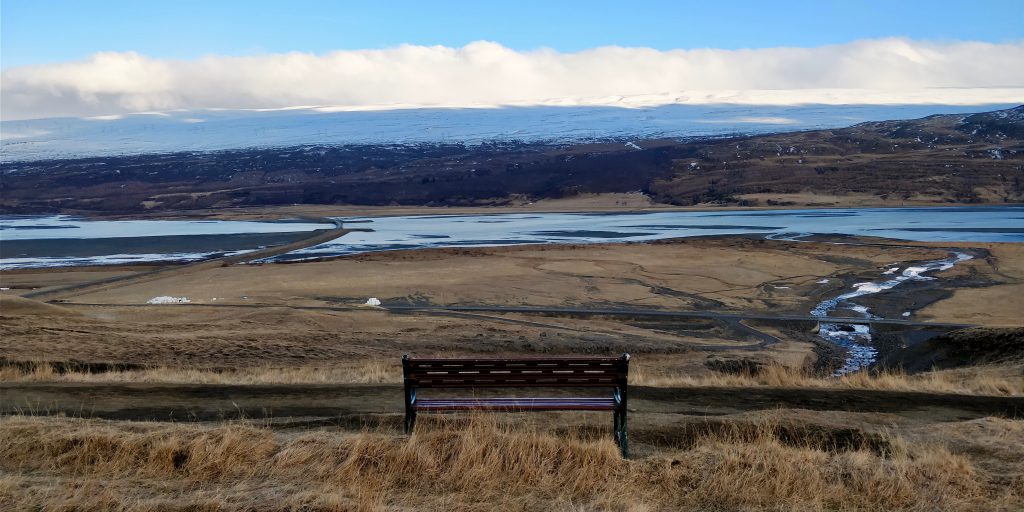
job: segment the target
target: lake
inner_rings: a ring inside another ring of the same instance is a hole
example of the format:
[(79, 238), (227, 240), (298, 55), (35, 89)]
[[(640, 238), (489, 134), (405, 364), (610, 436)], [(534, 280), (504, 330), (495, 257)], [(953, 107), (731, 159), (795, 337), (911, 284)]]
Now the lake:
[(76, 266), (163, 262), (187, 262), (246, 252), (263, 247), (287, 243), (309, 236), (310, 231), (334, 228), (333, 224), (301, 221), (257, 222), (206, 220), (90, 220), (68, 216), (0, 216), (0, 269)]
[[(796, 238), (816, 234), (882, 237), (910, 241), (951, 242), (1024, 242), (1024, 205), (1006, 206), (713, 211), (618, 213), (526, 213), (474, 215), (435, 215), (341, 218), (347, 227), (373, 230), (351, 233), (330, 242), (278, 256), (269, 261), (299, 260), (387, 250), (451, 247), (473, 247), (530, 244), (634, 242), (671, 238), (718, 235), (753, 235), (771, 238)], [(65, 216), (0, 216), (0, 269), (171, 261), (192, 261), (283, 243), (306, 236), (312, 230), (332, 228), (332, 224), (299, 221), (261, 222), (206, 220), (88, 220)]]
[(811, 209), (791, 210), (699, 211), (636, 213), (581, 213), (405, 216), (343, 219), (347, 227), (372, 228), (373, 232), (356, 232), (327, 243), (279, 256), (274, 260), (294, 260), (387, 250), (451, 247), (470, 247), (549, 243), (589, 243), (646, 241), (670, 238), (718, 235), (759, 235), (771, 238), (788, 238), (819, 234), (882, 237), (909, 241), (950, 242), (1024, 242), (1024, 206), (981, 206), (971, 207)]

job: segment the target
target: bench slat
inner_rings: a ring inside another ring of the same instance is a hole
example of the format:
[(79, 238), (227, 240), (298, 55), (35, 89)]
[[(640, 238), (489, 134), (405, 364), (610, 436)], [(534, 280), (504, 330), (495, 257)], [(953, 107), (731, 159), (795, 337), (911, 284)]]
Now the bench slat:
[(557, 362), (553, 361), (547, 362), (492, 362), (470, 363), (465, 362), (433, 363), (424, 363), (418, 361), (410, 363), (410, 368), (458, 368), (462, 367), (471, 368), (532, 368), (555, 367), (565, 367), (584, 368), (588, 367), (599, 368), (616, 368), (618, 364), (606, 362), (579, 362), (565, 361)]
[(419, 411), (493, 410), (578, 410), (582, 411), (605, 410), (615, 410), (619, 405), (614, 398), (495, 398), (491, 399), (479, 398), (440, 398), (438, 399), (417, 399), (413, 404), (413, 408)]
[(414, 388), (501, 388), (528, 387), (595, 387), (612, 388), (622, 381), (603, 379), (542, 379), (520, 380), (475, 380), (448, 379), (444, 380), (409, 382)]
[(409, 371), (411, 376), (420, 376), (457, 374), (478, 375), (518, 375), (522, 374), (529, 375), (557, 374), (602, 375), (623, 375), (622, 371), (617, 369), (569, 368), (528, 368), (520, 369), (516, 368), (508, 369), (504, 368), (490, 369), (469, 368), (449, 369), (439, 369), (433, 368), (429, 369), (417, 368)]
[(577, 375), (567, 374), (519, 374), (513, 375), (491, 374), (447, 374), (445, 375), (431, 375), (411, 376), (407, 379), (412, 382), (425, 384), (433, 382), (452, 382), (457, 381), (470, 383), (475, 382), (509, 382), (552, 381), (599, 381), (613, 383), (625, 381), (625, 378), (615, 375), (591, 375), (581, 374)]
[(625, 386), (627, 379), (627, 368), (622, 358), (538, 358), (532, 359), (436, 359), (431, 360), (411, 359), (406, 362), (405, 377), (408, 384), (416, 388), (495, 387), (541, 387), (545, 386), (562, 387), (614, 387)]
[(466, 358), (425, 358), (417, 357), (409, 361), (413, 364), (482, 364), (505, 363), (517, 364), (552, 363), (559, 364), (567, 362), (574, 363), (597, 363), (616, 364), (622, 361), (620, 357), (571, 356), (545, 357), (525, 357), (488, 357)]

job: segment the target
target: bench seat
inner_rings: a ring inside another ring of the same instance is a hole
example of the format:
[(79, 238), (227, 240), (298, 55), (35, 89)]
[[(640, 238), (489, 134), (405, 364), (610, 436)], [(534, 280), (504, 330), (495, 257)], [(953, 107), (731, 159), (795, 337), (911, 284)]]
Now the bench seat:
[[(408, 435), (414, 431), (417, 414), (421, 412), (472, 411), (516, 412), (525, 411), (612, 411), (613, 436), (624, 457), (628, 457), (627, 411), (629, 353), (619, 357), (581, 356), (438, 358), (415, 358), (403, 355), (403, 366), (405, 414), (404, 429)], [(519, 392), (512, 396), (498, 396), (503, 388), (551, 388), (559, 391), (555, 396), (514, 396), (541, 394)], [(420, 390), (442, 390), (428, 392), (429, 396), (421, 396)], [(602, 388), (607, 394), (600, 397)]]
[(553, 411), (560, 410), (583, 411), (615, 411), (620, 407), (620, 403), (613, 397), (600, 397), (586, 398), (576, 397), (554, 398), (515, 397), (487, 398), (416, 398), (411, 406), (418, 411), (447, 411), (470, 410), (503, 411)]

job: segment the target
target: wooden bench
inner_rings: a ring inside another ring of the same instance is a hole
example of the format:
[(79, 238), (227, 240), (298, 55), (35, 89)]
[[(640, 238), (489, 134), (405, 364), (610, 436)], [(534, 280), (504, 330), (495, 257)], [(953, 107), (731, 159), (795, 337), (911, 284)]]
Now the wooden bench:
[[(405, 432), (409, 435), (413, 430), (418, 412), (444, 411), (611, 411), (613, 415), (613, 435), (624, 457), (628, 456), (627, 417), (627, 387), (629, 354), (624, 354), (620, 357), (541, 357), (519, 358), (414, 358), (407, 355), (403, 356), (403, 364), (405, 399)], [(581, 393), (576, 396), (530, 397), (498, 397), (484, 396), (420, 397), (417, 392), (423, 389), (444, 389), (479, 390), (501, 388), (534, 388), (605, 388), (610, 392), (605, 396), (585, 396)]]

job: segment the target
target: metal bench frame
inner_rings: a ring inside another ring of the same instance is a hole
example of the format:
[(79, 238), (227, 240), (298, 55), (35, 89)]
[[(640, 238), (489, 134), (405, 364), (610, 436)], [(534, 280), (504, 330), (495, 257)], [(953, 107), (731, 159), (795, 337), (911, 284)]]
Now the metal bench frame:
[[(462, 411), (486, 411), (509, 412), (536, 411), (613, 411), (613, 436), (624, 457), (628, 457), (627, 410), (629, 353), (625, 353), (620, 357), (575, 357), (473, 358), (413, 358), (407, 354), (402, 357), (403, 365), (405, 404), (405, 431), (408, 435), (414, 430), (417, 412)], [(419, 398), (416, 392), (421, 389), (440, 389), (525, 388), (530, 387), (557, 388), (606, 388), (612, 391), (609, 397), (580, 396), (574, 397), (489, 397)]]

